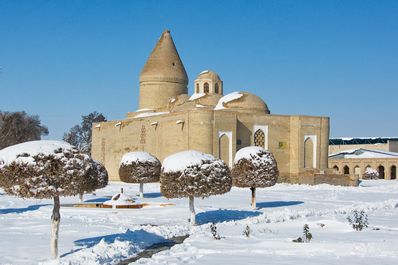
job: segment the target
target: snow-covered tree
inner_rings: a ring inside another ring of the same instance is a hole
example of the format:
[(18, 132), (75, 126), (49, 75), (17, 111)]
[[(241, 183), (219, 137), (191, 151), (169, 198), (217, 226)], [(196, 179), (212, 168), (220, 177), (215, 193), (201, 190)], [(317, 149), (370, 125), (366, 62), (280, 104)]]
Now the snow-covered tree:
[(211, 155), (202, 153), (197, 151), (190, 150), (174, 154), (166, 158), (163, 162), (162, 170), (160, 180), (162, 194), (167, 198), (175, 198), (188, 197), (191, 216), (190, 220), (192, 225), (196, 224), (194, 204), (194, 197), (207, 197), (212, 195), (223, 194), (231, 190), (232, 180), (228, 166), (221, 160), (215, 158)]
[(233, 166), (231, 173), (233, 181), (233, 186), (240, 187), (247, 187), (251, 189), (252, 193), (252, 208), (256, 210), (256, 196), (255, 194), (256, 188), (270, 187), (276, 184), (279, 173), (276, 161), (273, 154), (260, 147), (250, 146), (241, 149), (236, 153)]
[(365, 179), (379, 179), (379, 172), (376, 170), (372, 168), (368, 167), (365, 171), (362, 178)]
[(65, 142), (59, 141), (32, 141), (16, 145), (0, 150), (0, 185), (6, 193), (24, 198), (53, 199), (54, 203), (52, 217), (51, 253), (53, 258), (58, 257), (58, 239), (60, 219), (60, 196), (74, 196), (82, 192), (91, 192), (106, 185), (108, 180), (108, 174), (104, 167), (100, 164), (92, 160), (88, 155), (80, 153), (76, 148)]
[(140, 197), (143, 198), (143, 184), (145, 183), (158, 182), (160, 177), (161, 168), (161, 164), (159, 160), (154, 156), (146, 152), (131, 152), (125, 154), (122, 158), (119, 169), (119, 174), (121, 181), (128, 183), (140, 183)]

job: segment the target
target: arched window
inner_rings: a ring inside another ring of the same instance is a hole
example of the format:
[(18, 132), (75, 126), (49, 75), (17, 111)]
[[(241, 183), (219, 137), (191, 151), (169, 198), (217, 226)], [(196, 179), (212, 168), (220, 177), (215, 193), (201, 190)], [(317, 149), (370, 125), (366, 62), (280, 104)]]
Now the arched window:
[(345, 175), (349, 175), (350, 174), (350, 170), (348, 166), (346, 164), (343, 169)]
[(206, 83), (204, 83), (204, 93), (209, 93), (209, 85), (206, 81)]
[(391, 173), (390, 178), (392, 179), (396, 179), (396, 166), (394, 165), (392, 166), (391, 167)]
[(384, 166), (380, 165), (379, 165), (378, 169), (379, 175), (379, 179), (384, 179), (385, 177), (385, 171), (384, 173), (385, 169)]
[(218, 94), (219, 92), (219, 86), (217, 82), (215, 85), (215, 93)]
[(339, 168), (336, 164), (333, 168), (335, 173), (337, 173), (335, 174), (339, 173)]
[(199, 84), (197, 82), (196, 87), (196, 93), (199, 93)]
[(259, 129), (254, 133), (254, 145), (256, 146), (263, 147), (264, 149), (265, 145), (265, 135), (263, 131)]

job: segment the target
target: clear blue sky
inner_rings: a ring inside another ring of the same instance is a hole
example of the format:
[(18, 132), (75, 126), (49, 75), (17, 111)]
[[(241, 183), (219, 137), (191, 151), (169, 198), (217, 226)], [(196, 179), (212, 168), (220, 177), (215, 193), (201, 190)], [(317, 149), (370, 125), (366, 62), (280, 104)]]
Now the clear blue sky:
[(163, 30), (169, 27), (190, 79), (189, 92), (193, 91), (192, 81), (199, 72), (205, 69), (216, 70), (223, 80), (226, 93), (238, 90), (245, 90), (259, 95), (266, 101), (272, 113), (285, 114), (325, 115), (331, 117), (331, 136), (398, 136), (398, 1), (379, 0), (369, 1), (317, 1), (302, 0), (280, 1), (147, 1), (11, 1), (0, 0), (0, 111), (24, 110), (30, 114), (38, 114), (50, 131), (49, 139), (60, 139), (65, 131), (80, 121), (81, 116), (95, 110), (104, 113), (108, 119), (122, 119), (128, 111), (133, 111), (137, 108), (140, 71)]

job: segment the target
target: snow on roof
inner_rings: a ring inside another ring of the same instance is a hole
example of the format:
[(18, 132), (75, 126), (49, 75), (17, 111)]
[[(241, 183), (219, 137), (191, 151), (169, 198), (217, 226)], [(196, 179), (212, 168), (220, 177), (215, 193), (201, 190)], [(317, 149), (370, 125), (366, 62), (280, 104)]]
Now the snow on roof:
[(150, 153), (141, 151), (137, 151), (139, 152), (131, 152), (124, 154), (121, 160), (121, 164), (129, 164), (132, 162), (155, 162), (157, 161), (156, 157), (152, 156)]
[(166, 114), (169, 114), (169, 112), (150, 112), (146, 113), (141, 113), (133, 117), (136, 118), (141, 118), (155, 116)]
[[(2, 163), (7, 164), (14, 162), (12, 161), (27, 163), (33, 163), (33, 158), (31, 157), (39, 154), (50, 155), (56, 155), (55, 151), (60, 149), (65, 150), (71, 150), (75, 148), (71, 145), (63, 141), (47, 140), (40, 140), (38, 141), (31, 141), (7, 147), (1, 150), (0, 151), (0, 167)], [(17, 156), (26, 153), (30, 155), (27, 157), (19, 157)]]
[(214, 109), (217, 110), (221, 109), (225, 109), (224, 104), (238, 99), (242, 97), (244, 95), (240, 93), (242, 92), (236, 91), (238, 92), (233, 92), (224, 96), (221, 98), (219, 100), (217, 104)]
[[(245, 159), (250, 160), (254, 157), (258, 156), (259, 153), (265, 151), (265, 149), (261, 147), (255, 146), (249, 146), (241, 149), (237, 152), (235, 156), (234, 163), (236, 163), (241, 159)], [(271, 159), (267, 156), (262, 156), (262, 159), (266, 160), (270, 162), (271, 162)]]
[(330, 153), (329, 158), (342, 158), (340, 159), (347, 158), (359, 158), (363, 159), (372, 158), (396, 158), (398, 157), (398, 153), (393, 152), (389, 152), (380, 150), (376, 150), (359, 148), (360, 149), (345, 150), (337, 153), (331, 154)]
[(136, 112), (144, 112), (153, 111), (153, 109), (147, 108), (144, 108), (136, 110)]
[(189, 101), (193, 101), (195, 100), (203, 97), (207, 95), (204, 93), (194, 93), (189, 99)]
[(193, 150), (188, 150), (171, 155), (165, 159), (164, 159), (162, 168), (164, 172), (176, 172), (185, 170), (186, 168), (190, 166), (199, 165), (203, 164), (203, 161), (210, 160), (215, 160), (214, 156), (197, 151)]
[(329, 141), (329, 145), (347, 145), (366, 144), (385, 144), (389, 142), (387, 141), (398, 141), (398, 137), (342, 137), (340, 138), (330, 138)]
[(199, 75), (204, 74), (209, 72), (209, 70), (205, 70), (201, 72), (200, 71)]

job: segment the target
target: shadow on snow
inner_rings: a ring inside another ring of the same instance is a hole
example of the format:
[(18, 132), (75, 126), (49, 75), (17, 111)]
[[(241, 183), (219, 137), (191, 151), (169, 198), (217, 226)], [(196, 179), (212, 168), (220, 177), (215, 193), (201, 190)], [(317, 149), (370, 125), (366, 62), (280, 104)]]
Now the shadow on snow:
[(162, 194), (159, 192), (155, 192), (153, 193), (144, 193), (144, 198), (155, 198), (162, 197)]
[(117, 241), (122, 242), (126, 242), (126, 241), (132, 245), (132, 248), (139, 248), (144, 249), (151, 246), (155, 244), (163, 243), (167, 244), (171, 241), (153, 233), (150, 233), (141, 229), (132, 231), (128, 229), (125, 233), (118, 233), (95, 237), (81, 239), (74, 241), (75, 245), (81, 247), (81, 248), (73, 250), (60, 256), (63, 257), (79, 251), (83, 249), (89, 248), (94, 246), (101, 242), (109, 244), (115, 243)]
[(215, 223), (231, 221), (236, 221), (252, 217), (258, 216), (262, 214), (262, 212), (256, 211), (231, 210), (223, 209), (218, 209), (220, 210), (209, 211), (198, 213), (196, 216), (196, 220), (199, 225), (207, 223), (211, 223), (213, 222)]
[(266, 208), (270, 208), (283, 207), (297, 205), (305, 203), (302, 201), (271, 201), (269, 202), (258, 202), (256, 205), (258, 209)]
[(47, 206), (51, 204), (39, 204), (37, 205), (31, 205), (27, 207), (23, 208), (10, 208), (0, 209), (0, 214), (4, 214), (17, 213), (17, 214), (26, 212), (38, 210), (40, 208), (44, 206)]

